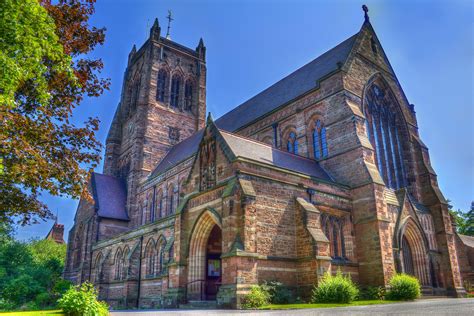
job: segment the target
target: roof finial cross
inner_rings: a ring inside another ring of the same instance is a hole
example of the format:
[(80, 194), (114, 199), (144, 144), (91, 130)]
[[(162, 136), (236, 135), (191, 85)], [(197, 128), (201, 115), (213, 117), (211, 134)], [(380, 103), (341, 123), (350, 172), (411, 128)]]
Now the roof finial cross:
[(368, 13), (369, 10), (367, 6), (364, 4), (363, 6), (362, 4), (362, 8), (364, 12), (364, 18), (366, 22), (369, 22), (369, 18)]
[(167, 30), (166, 39), (171, 39), (170, 36), (170, 27), (171, 23), (174, 19), (172, 17), (172, 11), (170, 10), (168, 10), (168, 17), (167, 15), (168, 23)]

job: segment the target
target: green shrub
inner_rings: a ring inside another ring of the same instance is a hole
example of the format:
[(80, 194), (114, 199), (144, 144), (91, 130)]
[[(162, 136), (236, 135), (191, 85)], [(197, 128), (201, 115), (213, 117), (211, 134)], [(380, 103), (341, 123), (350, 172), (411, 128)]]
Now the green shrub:
[(108, 306), (105, 302), (97, 301), (97, 291), (91, 283), (86, 282), (79, 286), (69, 288), (63, 296), (58, 301), (58, 306), (63, 310), (66, 315), (73, 316), (104, 316), (109, 314), (108, 310)]
[(264, 290), (261, 286), (256, 285), (252, 286), (251, 291), (242, 299), (241, 306), (246, 309), (255, 309), (264, 305), (268, 304), (270, 300), (269, 301), (270, 297), (267, 291)]
[(52, 291), (52, 293), (56, 296), (62, 296), (68, 289), (72, 287), (72, 282), (62, 279), (58, 279), (54, 285)]
[(383, 300), (385, 299), (386, 291), (385, 287), (380, 286), (378, 287), (373, 286), (369, 286), (360, 289), (359, 299), (362, 300)]
[(15, 308), (15, 303), (12, 302), (8, 300), (1, 298), (0, 299), (0, 311), (6, 311), (11, 310)]
[(317, 303), (349, 303), (356, 299), (359, 293), (358, 289), (352, 281), (350, 277), (342, 275), (341, 271), (339, 269), (336, 275), (334, 276), (327, 272), (317, 286), (314, 287), (312, 295), (312, 302)]
[(35, 298), (34, 302), (37, 307), (38, 305), (38, 308), (45, 308), (54, 305), (55, 301), (50, 293), (46, 292), (41, 292), (43, 293), (39, 293)]
[(419, 281), (415, 277), (405, 274), (395, 274), (391, 279), (389, 283), (390, 288), (386, 296), (387, 299), (392, 300), (413, 300), (421, 296), (421, 289)]
[(287, 304), (293, 301), (293, 294), (291, 290), (280, 282), (276, 281), (268, 281), (270, 282), (265, 281), (261, 286), (263, 290), (267, 292), (269, 296), (270, 303), (275, 304)]

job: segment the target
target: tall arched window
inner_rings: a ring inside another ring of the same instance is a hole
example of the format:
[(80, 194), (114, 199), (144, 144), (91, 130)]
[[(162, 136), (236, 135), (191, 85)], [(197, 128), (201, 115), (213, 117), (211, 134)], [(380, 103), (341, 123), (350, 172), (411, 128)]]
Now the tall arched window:
[(148, 222), (152, 222), (154, 221), (153, 206), (153, 197), (150, 192), (148, 195), (147, 201), (148, 205)]
[(406, 185), (403, 155), (403, 149), (400, 142), (401, 137), (399, 133), (399, 127), (402, 121), (401, 114), (392, 95), (388, 89), (380, 88), (385, 85), (382, 82), (369, 86), (366, 91), (365, 102), (365, 112), (366, 120), (365, 124), (368, 137), (372, 144), (375, 150), (376, 161), (378, 169), (387, 186), (394, 189), (398, 189)]
[(344, 236), (344, 219), (336, 216), (327, 214), (323, 214), (321, 217), (321, 225), (324, 230), (324, 232), (328, 239), (330, 243), (330, 249), (331, 257), (335, 259), (340, 259), (347, 260), (346, 255)]
[(298, 154), (298, 139), (297, 141), (295, 132), (290, 132), (288, 137), (287, 144), (287, 151), (294, 154)]
[(166, 90), (167, 83), (168, 79), (168, 75), (166, 71), (162, 68), (158, 73), (157, 83), (157, 87), (156, 100), (161, 102), (165, 102)]
[(124, 280), (128, 278), (129, 262), (130, 249), (126, 246), (123, 252), (123, 260), (122, 267), (121, 280)]
[(115, 278), (116, 280), (120, 280), (123, 274), (123, 254), (121, 249), (119, 248), (116, 253), (115, 260)]
[(187, 80), (185, 86), (185, 110), (186, 110), (190, 111), (192, 108), (194, 100), (194, 85), (192, 81), (193, 80)]
[(99, 252), (99, 253), (96, 257), (94, 268), (94, 282), (97, 283), (101, 282), (102, 278), (102, 259), (103, 257), (101, 252)]
[(158, 219), (159, 218), (163, 217), (162, 210), (163, 194), (161, 189), (160, 189), (156, 192), (155, 199), (155, 215)]
[(325, 128), (320, 120), (316, 120), (313, 131), (313, 152), (315, 159), (319, 159), (324, 158), (328, 156), (328, 151), (326, 133), (326, 128)]
[(145, 256), (146, 272), (146, 276), (153, 276), (155, 273), (155, 264), (156, 266), (155, 260), (156, 256), (155, 251), (155, 243), (153, 239), (150, 239), (147, 244), (146, 248), (145, 249)]
[(171, 88), (171, 97), (170, 102), (171, 106), (177, 108), (181, 107), (180, 100), (180, 93), (182, 84), (182, 80), (180, 76), (178, 75), (174, 75), (172, 79)]
[(157, 257), (157, 267), (156, 271), (158, 274), (162, 272), (163, 272), (164, 255), (164, 251), (166, 247), (166, 241), (162, 236), (158, 241), (156, 249)]
[(173, 214), (175, 210), (176, 197), (175, 186), (172, 184), (171, 183), (168, 187), (168, 205), (167, 215)]

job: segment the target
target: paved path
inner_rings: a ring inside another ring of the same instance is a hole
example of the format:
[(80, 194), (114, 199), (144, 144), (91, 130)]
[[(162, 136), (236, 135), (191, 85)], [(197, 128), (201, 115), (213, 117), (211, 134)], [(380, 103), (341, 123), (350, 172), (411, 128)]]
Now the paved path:
[(168, 310), (122, 311), (112, 312), (111, 316), (129, 316), (133, 315), (146, 316), (163, 316), (167, 315), (176, 316), (180, 315), (187, 316), (195, 315), (200, 316), (232, 315), (257, 316), (267, 315), (274, 316), (294, 315), (298, 316), (323, 315), (327, 316), (350, 315), (427, 315), (454, 315), (458, 316), (463, 315), (474, 315), (474, 299), (456, 299), (450, 298), (446, 299), (431, 299), (421, 300), (414, 302), (389, 304), (383, 305), (360, 306), (333, 308), (306, 309), (294, 310), (262, 311), (215, 310)]

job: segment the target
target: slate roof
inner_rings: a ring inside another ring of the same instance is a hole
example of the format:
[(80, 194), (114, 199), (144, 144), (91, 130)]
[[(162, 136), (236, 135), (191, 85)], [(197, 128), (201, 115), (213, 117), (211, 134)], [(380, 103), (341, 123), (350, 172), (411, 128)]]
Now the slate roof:
[(174, 146), (169, 151), (154, 170), (151, 175), (152, 177), (158, 175), (182, 161), (196, 153), (204, 131), (204, 129), (202, 129), (197, 132)]
[(344, 63), (348, 57), (358, 34), (355, 34), (335, 47), (310, 62), (268, 88), (242, 104), (225, 114), (216, 121), (216, 125), (220, 128), (232, 132), (250, 123), (265, 114), (274, 110), (280, 106), (304, 94), (317, 87), (318, 81), (327, 75), (337, 70), (339, 62)]
[[(315, 59), (255, 96), (222, 116), (215, 123), (218, 128), (229, 132), (233, 132), (262, 116), (270, 112), (317, 87), (318, 81), (338, 69), (338, 63), (344, 63), (348, 57), (355, 42), (358, 34), (357, 33), (330, 50)], [(179, 143), (174, 146), (162, 160), (151, 174), (152, 177), (161, 173), (194, 154), (197, 151), (203, 131), (202, 129), (195, 134)], [(295, 155), (291, 155), (293, 159), (297, 159)], [(285, 163), (290, 167), (289, 160)]]
[(332, 181), (327, 173), (322, 169), (316, 161), (281, 150), (260, 142), (221, 130), (220, 131), (221, 135), (236, 157), (243, 157), (257, 162), (266, 164), (292, 171), (298, 172), (328, 181)]
[(129, 220), (129, 218), (125, 208), (127, 195), (125, 183), (121, 179), (111, 176), (97, 173), (93, 173), (91, 179), (93, 192), (93, 196), (98, 214), (101, 217), (122, 220)]

